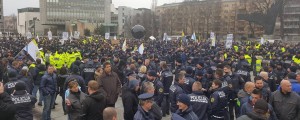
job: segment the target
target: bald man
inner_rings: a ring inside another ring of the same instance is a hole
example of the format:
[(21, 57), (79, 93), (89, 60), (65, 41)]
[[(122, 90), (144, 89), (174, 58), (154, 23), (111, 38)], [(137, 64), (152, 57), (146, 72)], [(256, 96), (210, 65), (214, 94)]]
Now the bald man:
[(240, 101), (240, 105), (241, 105), (246, 102), (248, 101), (248, 99), (252, 92), (255, 88), (255, 84), (252, 82), (246, 82), (244, 86), (244, 89), (241, 89), (238, 93), (238, 97)]
[(117, 112), (115, 108), (111, 107), (108, 107), (104, 109), (103, 114), (103, 120), (117, 120)]
[(292, 87), (290, 81), (286, 80), (282, 80), (280, 84), (280, 90), (278, 90), (272, 93), (272, 95), (270, 98), (270, 103), (273, 107), (277, 117), (280, 120), (300, 120), (300, 98), (298, 94), (294, 92), (292, 92)]
[(260, 72), (260, 76), (264, 79), (262, 80), (267, 83), (269, 87), (271, 92), (274, 92), (276, 89), (276, 83), (274, 79), (269, 79), (269, 74), (270, 73), (266, 72), (262, 71), (264, 72)]

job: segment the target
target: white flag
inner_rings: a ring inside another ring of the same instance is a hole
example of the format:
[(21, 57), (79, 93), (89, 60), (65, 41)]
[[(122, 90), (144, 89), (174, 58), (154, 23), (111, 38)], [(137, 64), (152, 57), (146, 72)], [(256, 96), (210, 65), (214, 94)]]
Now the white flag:
[(196, 37), (195, 32), (194, 32), (191, 38), (192, 40), (196, 40)]
[(72, 41), (73, 35), (71, 31), (70, 34), (71, 32), (70, 38), (69, 36), (70, 41)]
[(31, 39), (32, 37), (32, 36), (31, 32), (27, 32), (26, 37), (27, 35), (27, 39)]
[(39, 36), (37, 34), (37, 40), (39, 43)]
[(126, 38), (124, 42), (123, 41), (122, 50), (125, 51), (126, 51), (127, 47), (126, 49)]
[(32, 40), (29, 44), (24, 47), (23, 50), (27, 51), (27, 52), (33, 59), (34, 60), (38, 59), (37, 58), (37, 54), (39, 51), (38, 45), (37, 44), (35, 40)]
[(116, 34), (114, 37), (114, 40), (117, 40)]
[(138, 51), (141, 55), (142, 55), (144, 51), (144, 47), (143, 43), (139, 46)]
[(261, 37), (261, 42), (260, 40), (261, 45), (263, 45), (265, 40), (263, 39), (265, 38)]
[(48, 31), (48, 39), (51, 40), (52, 40), (52, 32), (50, 31)]
[(216, 37), (215, 36), (214, 32), (211, 32), (210, 35), (211, 42), (211, 46), (215, 46)]

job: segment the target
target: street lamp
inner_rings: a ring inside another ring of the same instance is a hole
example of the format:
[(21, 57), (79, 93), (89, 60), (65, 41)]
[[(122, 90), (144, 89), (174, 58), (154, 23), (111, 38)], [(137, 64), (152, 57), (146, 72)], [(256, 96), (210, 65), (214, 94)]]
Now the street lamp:
[(36, 27), (35, 26), (35, 21), (38, 20), (37, 17), (35, 17), (33, 18), (34, 28), (34, 37), (36, 33), (35, 31)]

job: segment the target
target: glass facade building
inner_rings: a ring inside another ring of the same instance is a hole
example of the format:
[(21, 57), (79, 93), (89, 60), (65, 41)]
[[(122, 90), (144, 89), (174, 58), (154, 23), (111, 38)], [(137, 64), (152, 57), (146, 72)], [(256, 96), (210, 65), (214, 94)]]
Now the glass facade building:
[(110, 18), (110, 8), (111, 0), (40, 0), (41, 18), (43, 24), (54, 25), (64, 25), (66, 21), (71, 21), (80, 20), (85, 21), (89, 23), (110, 23), (110, 20), (107, 18)]

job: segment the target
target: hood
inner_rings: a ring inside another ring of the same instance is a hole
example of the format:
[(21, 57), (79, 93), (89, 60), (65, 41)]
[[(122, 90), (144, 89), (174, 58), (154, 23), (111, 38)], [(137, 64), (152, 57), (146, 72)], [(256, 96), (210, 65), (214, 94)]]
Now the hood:
[(250, 112), (246, 114), (248, 117), (254, 120), (267, 120), (268, 118), (262, 115), (256, 114), (258, 113)]
[(97, 101), (101, 101), (105, 99), (104, 95), (98, 91), (94, 93), (89, 96), (90, 97)]
[(193, 111), (191, 104), (187, 109), (188, 110), (182, 111), (178, 109), (176, 112), (177, 114), (181, 116), (186, 116), (184, 115), (188, 114)]

